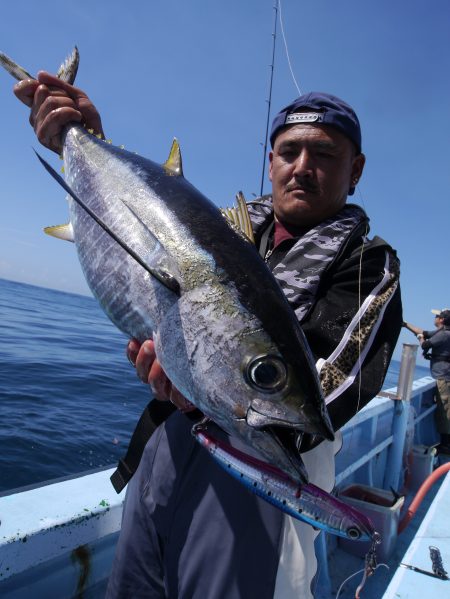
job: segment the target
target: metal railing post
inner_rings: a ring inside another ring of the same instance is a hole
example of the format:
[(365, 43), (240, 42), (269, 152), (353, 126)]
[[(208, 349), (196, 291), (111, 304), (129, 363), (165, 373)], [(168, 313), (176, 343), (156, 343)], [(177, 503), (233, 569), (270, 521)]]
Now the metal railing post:
[(403, 469), (403, 456), (410, 410), (410, 400), (415, 369), (418, 344), (403, 344), (402, 356), (397, 388), (397, 399), (395, 400), (392, 428), (393, 441), (390, 447), (387, 459), (386, 470), (384, 481), (384, 488), (398, 490), (400, 486)]

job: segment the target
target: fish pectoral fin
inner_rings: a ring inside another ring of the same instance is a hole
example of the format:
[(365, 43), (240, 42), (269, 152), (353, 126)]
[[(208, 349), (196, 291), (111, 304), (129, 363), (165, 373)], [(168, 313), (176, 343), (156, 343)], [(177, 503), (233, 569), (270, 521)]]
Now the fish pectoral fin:
[(178, 281), (175, 276), (171, 274), (168, 270), (162, 269), (153, 269), (153, 276), (156, 278), (164, 285), (169, 289), (174, 292), (178, 295), (180, 294), (180, 285)]
[(245, 240), (254, 244), (255, 243), (252, 226), (246, 202), (243, 194), (240, 190), (236, 196), (236, 207), (221, 209), (222, 214), (232, 228), (243, 236)]
[(152, 248), (142, 259), (146, 266), (147, 271), (156, 278), (169, 289), (179, 295), (181, 286), (175, 274), (177, 270), (176, 266), (164, 249), (157, 237), (153, 233), (142, 221), (133, 206), (124, 199), (123, 203), (131, 213), (135, 219), (135, 225), (140, 227), (140, 234), (142, 238), (147, 240), (147, 248)]
[(179, 283), (164, 267), (156, 266), (149, 264), (113, 230), (85, 203), (56, 171), (35, 151), (40, 162), (49, 173), (87, 214), (123, 249), (145, 270), (167, 288), (179, 296), (181, 292)]
[(56, 238), (71, 242), (74, 242), (74, 233), (73, 228), (70, 222), (62, 225), (50, 226), (44, 228), (44, 232), (48, 235)]
[(182, 159), (180, 147), (177, 139), (174, 138), (169, 155), (168, 159), (163, 165), (164, 168), (167, 174), (173, 176), (183, 176)]

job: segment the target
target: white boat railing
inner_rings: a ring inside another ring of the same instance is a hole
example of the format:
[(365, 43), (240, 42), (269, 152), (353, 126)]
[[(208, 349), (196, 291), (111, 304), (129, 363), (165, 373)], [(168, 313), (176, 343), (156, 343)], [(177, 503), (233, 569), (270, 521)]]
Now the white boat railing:
[[(0, 597), (10, 599), (31, 598), (59, 599), (86, 596), (85, 592), (100, 584), (103, 589), (110, 570), (115, 546), (120, 528), (124, 492), (117, 496), (109, 480), (114, 469), (110, 469), (56, 482), (0, 497)], [(90, 595), (102, 597), (104, 593)]]

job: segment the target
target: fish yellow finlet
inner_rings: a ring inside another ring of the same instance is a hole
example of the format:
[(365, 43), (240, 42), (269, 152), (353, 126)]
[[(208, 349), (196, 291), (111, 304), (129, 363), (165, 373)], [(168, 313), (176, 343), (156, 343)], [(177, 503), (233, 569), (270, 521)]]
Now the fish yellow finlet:
[(47, 227), (44, 228), (44, 232), (48, 235), (53, 237), (67, 241), (74, 242), (74, 234), (72, 225), (70, 222), (66, 224)]
[(181, 150), (178, 141), (175, 137), (167, 160), (163, 165), (165, 170), (168, 175), (179, 176), (183, 176)]
[(255, 243), (251, 221), (249, 216), (248, 209), (243, 193), (240, 191), (236, 196), (236, 206), (231, 208), (221, 209), (223, 215), (231, 227), (238, 232), (243, 235), (246, 240), (254, 244)]

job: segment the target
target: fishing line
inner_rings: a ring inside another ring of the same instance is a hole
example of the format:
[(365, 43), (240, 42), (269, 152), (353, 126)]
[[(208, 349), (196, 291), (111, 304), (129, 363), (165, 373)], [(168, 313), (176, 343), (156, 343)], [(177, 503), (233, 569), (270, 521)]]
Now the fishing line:
[[(360, 410), (359, 409), (361, 398), (362, 376), (361, 348), (361, 317), (358, 320), (358, 397), (356, 413)], [(362, 264), (363, 254), (365, 246), (367, 240), (368, 230), (368, 223), (366, 223), (365, 230), (363, 237), (360, 254), (359, 261), (358, 284), (358, 311), (361, 306), (361, 301), (362, 293), (361, 295), (362, 275)]]
[(284, 26), (281, 11), (281, 0), (277, 0), (277, 1), (273, 8), (275, 12), (273, 31), (272, 35), (273, 39), (272, 50), (272, 60), (270, 65), (271, 73), (269, 87), (269, 96), (266, 101), (268, 106), (267, 107), (266, 126), (265, 137), (263, 147), (263, 159), (260, 189), (260, 196), (263, 195), (266, 158), (267, 154), (267, 145), (269, 129), (271, 108), (274, 73), (276, 45), (277, 29), (277, 24), (279, 20), (288, 64), (293, 81), (299, 95), (302, 95), (294, 74), (290, 58), (286, 36), (284, 30)]
[(365, 572), (365, 568), (362, 569), (357, 571), (349, 576), (343, 581), (338, 590), (336, 595), (335, 599), (339, 599), (340, 594), (343, 587), (346, 583), (354, 577), (361, 573)]
[(297, 83), (292, 67), (289, 54), (287, 42), (284, 30), (284, 27), (282, 17), (282, 11), (281, 0), (278, 0), (279, 8), (279, 16), (280, 26), (284, 43), (287, 60), (292, 78), (295, 86), (300, 97), (302, 93)]
[[(358, 381), (357, 404), (355, 414), (358, 413), (361, 401), (362, 377), (362, 366), (361, 355), (362, 351), (361, 336), (361, 317), (358, 320), (358, 356), (357, 360), (358, 368)], [(367, 240), (368, 232), (368, 223), (366, 223), (365, 230), (362, 239), (361, 251), (359, 256), (358, 279), (358, 311), (361, 306), (362, 291), (361, 293), (362, 281), (362, 264), (363, 254)], [(352, 428), (348, 442), (348, 450), (350, 449), (353, 435), (354, 433), (354, 428)], [(364, 203), (361, 192), (358, 187), (358, 192), (360, 197), (364, 208)]]
[(272, 36), (273, 37), (272, 54), (272, 61), (270, 65), (271, 71), (270, 81), (269, 86), (269, 96), (266, 101), (268, 105), (267, 110), (266, 125), (265, 138), (263, 146), (263, 161), (261, 179), (260, 192), (260, 196), (264, 195), (263, 194), (264, 180), (266, 157), (267, 153), (267, 143), (269, 130), (272, 95), (274, 71), (275, 59), (276, 41), (276, 37), (278, 17), (278, 8), (280, 0), (277, 0), (277, 4), (273, 7), (275, 12), (274, 24)]
[[(342, 590), (342, 589), (347, 582), (357, 575), (365, 572), (365, 568), (362, 569), (357, 571), (349, 576), (343, 581), (338, 590), (335, 599), (339, 599), (340, 594)], [(383, 564), (378, 564), (375, 570), (382, 566), (388, 569), (389, 571), (389, 567), (387, 564), (381, 563)], [(361, 583), (356, 590), (358, 594), (361, 589)], [(359, 593), (357, 596), (355, 593), (355, 597), (359, 597)]]
[[(357, 408), (356, 412), (358, 413), (361, 399), (362, 375), (361, 350), (361, 319), (359, 319), (358, 324), (358, 395)], [(366, 225), (361, 248), (359, 263), (358, 284), (358, 310), (361, 305), (362, 265), (363, 254), (368, 234), (368, 222)], [(359, 187), (356, 186), (361, 204), (362, 204), (363, 210), (367, 213), (363, 196)]]
[[(358, 366), (358, 383), (357, 404), (355, 414), (358, 413), (361, 401), (362, 377), (362, 368), (361, 353), (362, 349), (361, 344), (361, 317), (358, 320), (358, 356), (357, 360)], [(363, 236), (359, 259), (358, 276), (358, 311), (361, 306), (361, 299), (362, 295), (361, 291), (362, 281), (362, 262), (365, 245), (367, 241), (368, 229), (368, 223), (366, 223), (365, 230)], [(348, 448), (350, 448), (354, 431), (352, 427), (348, 443)]]

